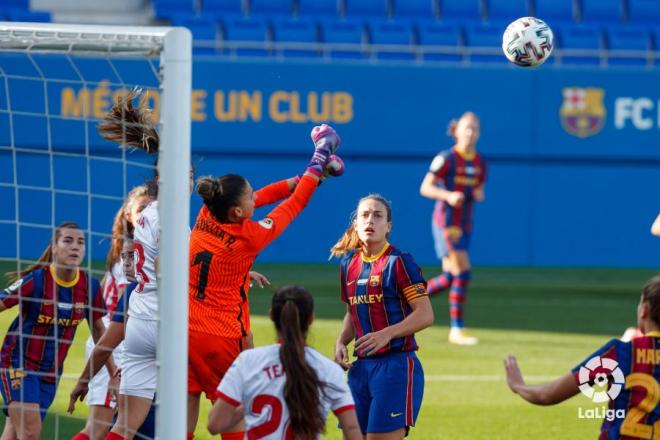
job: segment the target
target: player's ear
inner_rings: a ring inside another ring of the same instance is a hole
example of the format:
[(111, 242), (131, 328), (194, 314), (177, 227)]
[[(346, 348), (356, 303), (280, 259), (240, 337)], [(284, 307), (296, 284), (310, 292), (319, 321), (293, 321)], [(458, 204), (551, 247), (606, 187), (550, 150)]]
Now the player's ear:
[(309, 317), (308, 321), (307, 325), (308, 323), (308, 328), (310, 327), (315, 319), (315, 313), (312, 313)]
[(645, 320), (649, 318), (650, 311), (650, 307), (648, 303), (648, 302), (644, 301), (640, 302), (639, 312), (639, 316), (641, 319), (645, 319)]

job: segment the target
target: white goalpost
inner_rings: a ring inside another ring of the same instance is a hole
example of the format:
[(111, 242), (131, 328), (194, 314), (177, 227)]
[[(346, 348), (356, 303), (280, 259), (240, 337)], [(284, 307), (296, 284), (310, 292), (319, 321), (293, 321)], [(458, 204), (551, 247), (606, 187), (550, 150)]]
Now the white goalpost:
[[(68, 213), (80, 218), (88, 240), (87, 268), (98, 275), (98, 263), (104, 260), (110, 231), (105, 227), (107, 213), (116, 211), (128, 190), (147, 175), (151, 166), (144, 154), (103, 146), (94, 128), (119, 92), (138, 87), (146, 88), (148, 102), (158, 108), (160, 143), (158, 159), (160, 228), (161, 233), (158, 275), (159, 318), (156, 438), (178, 440), (186, 437), (187, 365), (189, 190), (191, 124), (192, 36), (185, 28), (70, 25), (0, 22), (0, 56), (10, 57), (0, 61), (0, 166), (7, 173), (0, 172), (0, 199), (7, 197), (5, 205), (13, 206), (12, 212), (0, 218), (2, 238), (13, 245), (0, 246), (0, 263), (14, 264), (18, 270), (36, 259), (34, 247), (43, 247), (46, 243), (36, 238), (47, 236)], [(64, 378), (76, 378), (81, 372), (65, 368)], [(138, 73), (152, 76), (147, 86), (140, 84)], [(54, 438), (60, 430), (60, 417), (56, 417)], [(34, 205), (42, 203), (43, 219)], [(116, 179), (117, 191), (106, 181)], [(73, 172), (85, 175), (74, 182)], [(69, 396), (56, 397), (55, 405)]]

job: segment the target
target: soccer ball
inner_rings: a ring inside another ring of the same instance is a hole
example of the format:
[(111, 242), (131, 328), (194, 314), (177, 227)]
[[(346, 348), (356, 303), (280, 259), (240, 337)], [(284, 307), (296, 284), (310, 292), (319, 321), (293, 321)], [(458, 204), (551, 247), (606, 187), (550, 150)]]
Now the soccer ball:
[(549, 26), (543, 21), (534, 17), (522, 17), (509, 24), (503, 35), (502, 48), (507, 59), (518, 66), (527, 67), (533, 67), (543, 64), (552, 51), (554, 44), (554, 38), (553, 33)]

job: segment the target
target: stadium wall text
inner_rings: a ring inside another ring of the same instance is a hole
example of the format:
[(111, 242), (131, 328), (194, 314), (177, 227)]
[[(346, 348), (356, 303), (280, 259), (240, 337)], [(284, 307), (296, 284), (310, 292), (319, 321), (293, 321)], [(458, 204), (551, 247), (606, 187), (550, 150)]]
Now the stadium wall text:
[[(482, 131), (479, 149), (489, 162), (486, 202), (477, 207), (471, 253), (473, 263), (486, 265), (657, 267), (660, 263), (660, 239), (652, 238), (648, 228), (660, 209), (660, 88), (660, 70), (544, 68), (529, 70), (503, 66), (469, 67), (353, 63), (233, 61), (206, 58), (195, 61), (192, 103), (193, 153), (197, 174), (243, 173), (255, 187), (302, 172), (313, 148), (308, 134), (313, 125), (327, 121), (335, 126), (344, 140), (340, 151), (348, 165), (346, 175), (323, 184), (307, 208), (288, 230), (260, 256), (260, 261), (326, 262), (329, 248), (343, 232), (359, 197), (378, 191), (394, 203), (392, 243), (411, 252), (422, 263), (435, 263), (430, 226), (432, 203), (418, 195), (420, 183), (435, 153), (452, 145), (445, 133), (448, 122), (469, 109), (481, 117)], [(123, 191), (151, 176), (147, 167), (121, 164), (117, 148), (101, 140), (93, 128), (119, 95), (139, 84), (148, 89), (144, 97), (158, 119), (161, 94), (151, 65), (143, 60), (114, 61), (83, 59), (74, 70), (56, 57), (34, 56), (34, 63), (14, 55), (0, 57), (6, 87), (0, 87), (0, 198), (6, 208), (0, 215), (0, 257), (36, 257), (47, 241), (47, 229), (36, 227), (72, 218), (95, 231), (90, 242), (91, 257), (102, 261), (109, 242), (102, 235), (108, 231)], [(142, 160), (141, 153), (132, 153), (129, 161)], [(200, 199), (193, 194), (193, 207), (199, 209)], [(91, 160), (82, 156), (89, 149)]]

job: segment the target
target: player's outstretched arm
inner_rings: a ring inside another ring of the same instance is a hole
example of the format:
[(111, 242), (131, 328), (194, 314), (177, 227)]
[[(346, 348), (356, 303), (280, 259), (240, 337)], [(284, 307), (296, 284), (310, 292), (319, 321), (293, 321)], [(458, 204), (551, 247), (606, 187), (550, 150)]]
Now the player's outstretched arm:
[(514, 355), (509, 355), (504, 361), (507, 383), (512, 391), (531, 403), (544, 406), (557, 404), (574, 396), (580, 391), (572, 373), (569, 373), (553, 381), (541, 384), (529, 385), (525, 383), (516, 359)]
[(658, 215), (653, 223), (651, 227), (651, 233), (656, 236), (660, 236), (660, 214), (658, 214)]
[(362, 440), (363, 438), (362, 433), (359, 426), (356, 413), (354, 409), (336, 414), (342, 428), (344, 440)]
[(208, 420), (207, 429), (212, 435), (216, 435), (226, 431), (236, 425), (243, 420), (244, 414), (243, 405), (234, 406), (221, 399), (217, 399), (208, 415)]

